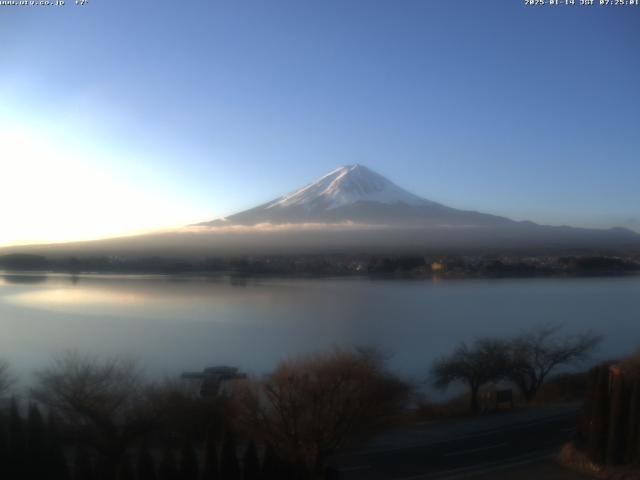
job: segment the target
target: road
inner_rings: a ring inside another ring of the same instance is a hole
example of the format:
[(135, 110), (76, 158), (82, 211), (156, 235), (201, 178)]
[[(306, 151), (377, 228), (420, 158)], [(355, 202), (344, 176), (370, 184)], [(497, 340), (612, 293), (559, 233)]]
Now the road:
[(419, 445), (401, 445), (394, 448), (381, 447), (351, 452), (335, 457), (330, 464), (339, 471), (339, 479), (356, 480), (449, 480), (479, 476), (502, 469), (512, 469), (530, 464), (543, 462), (552, 457), (563, 443), (570, 439), (575, 430), (578, 417), (577, 411), (573, 410), (532, 420), (519, 421), (514, 416), (514, 423), (486, 429), (439, 441), (432, 438), (426, 443)]

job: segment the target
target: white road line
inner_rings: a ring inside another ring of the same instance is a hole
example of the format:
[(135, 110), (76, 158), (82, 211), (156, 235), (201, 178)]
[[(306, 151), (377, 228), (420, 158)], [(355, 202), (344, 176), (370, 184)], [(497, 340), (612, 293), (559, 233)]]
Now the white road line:
[(450, 457), (463, 455), (471, 453), (475, 453), (481, 451), (499, 448), (506, 446), (508, 446), (508, 443), (504, 442), (502, 443), (480, 447), (479, 448), (464, 450), (450, 453), (443, 455), (446, 457)]

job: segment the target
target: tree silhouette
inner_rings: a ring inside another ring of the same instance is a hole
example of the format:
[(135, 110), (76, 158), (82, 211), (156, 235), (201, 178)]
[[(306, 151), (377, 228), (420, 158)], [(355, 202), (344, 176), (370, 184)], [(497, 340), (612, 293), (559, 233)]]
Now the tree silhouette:
[(216, 438), (216, 433), (212, 426), (208, 430), (205, 444), (203, 478), (203, 480), (220, 480), (219, 468), (218, 453)]
[(27, 469), (26, 440), (23, 420), (20, 415), (17, 401), (14, 397), (11, 402), (9, 418), (9, 440), (10, 444), (9, 453), (9, 478), (19, 478), (24, 476)]
[(223, 480), (240, 480), (240, 472), (237, 455), (237, 448), (235, 436), (231, 430), (227, 430), (224, 439), (222, 447), (220, 463), (220, 473)]
[(182, 480), (198, 480), (199, 476), (199, 469), (197, 456), (193, 444), (189, 438), (184, 440), (181, 451), (180, 466), (180, 472)]
[(49, 465), (47, 465), (48, 455), (48, 448), (45, 424), (41, 414), (38, 408), (35, 404), (31, 404), (29, 408), (27, 423), (27, 450), (28, 466), (27, 470), (29, 478), (40, 479), (44, 478), (48, 475)]
[(610, 418), (607, 435), (607, 440), (606, 463), (610, 465), (617, 465), (623, 463), (625, 450), (626, 449), (625, 442), (628, 434), (629, 420), (629, 415), (628, 407), (630, 392), (629, 386), (622, 375), (613, 375), (611, 379), (610, 409), (609, 414)]
[(157, 480), (157, 477), (155, 465), (153, 458), (146, 444), (144, 444), (140, 449), (138, 453), (137, 464), (138, 480)]
[(534, 329), (516, 337), (510, 341), (510, 355), (507, 376), (517, 387), (528, 403), (533, 399), (549, 374), (558, 366), (574, 363), (584, 359), (594, 350), (601, 340), (600, 336), (590, 332), (573, 337), (556, 338), (560, 327), (554, 326), (548, 326)]
[(479, 412), (478, 392), (481, 386), (489, 382), (498, 380), (506, 375), (509, 358), (508, 355), (509, 347), (507, 342), (493, 338), (476, 339), (470, 346), (462, 342), (450, 356), (437, 360), (432, 367), (432, 374), (434, 386), (438, 388), (445, 388), (454, 382), (459, 381), (467, 384), (470, 389), (470, 408), (473, 415)]
[(36, 386), (32, 391), (34, 398), (50, 407), (81, 435), (86, 444), (91, 446), (101, 457), (101, 475), (108, 480), (112, 480), (116, 475), (116, 470), (122, 456), (139, 438), (150, 430), (154, 423), (157, 412), (147, 404), (143, 389), (143, 385), (137, 363), (126, 359), (103, 359), (71, 352), (56, 357), (53, 364), (47, 369), (38, 372)]
[(4, 471), (8, 474), (10, 473), (9, 454), (10, 446), (9, 442), (7, 424), (6, 419), (3, 413), (4, 412), (0, 412), (0, 472), (3, 472), (2, 477), (4, 477)]
[(74, 480), (94, 480), (94, 474), (93, 461), (86, 447), (82, 445), (78, 445), (75, 452), (74, 467), (74, 472), (73, 476)]
[(261, 476), (262, 480), (291, 480), (293, 477), (292, 470), (289, 464), (282, 459), (275, 451), (275, 450), (271, 445), (267, 445), (264, 456), (262, 468), (262, 474)]
[(283, 362), (262, 382), (249, 382), (242, 388), (238, 388), (235, 398), (238, 409), (237, 422), (253, 438), (260, 439), (277, 449), (277, 453), (298, 469), (310, 476), (322, 475), (327, 458), (344, 444), (347, 438), (356, 433), (368, 433), (384, 419), (400, 410), (407, 399), (409, 387), (386, 369), (386, 357), (376, 350), (368, 349), (335, 349), (327, 353), (306, 356)]
[(180, 480), (180, 473), (176, 461), (175, 454), (171, 448), (165, 448), (160, 463), (158, 472), (158, 476), (160, 480)]
[(253, 440), (250, 440), (244, 453), (243, 458), (243, 480), (260, 480), (260, 466), (256, 444)]
[(56, 418), (51, 411), (48, 416), (46, 430), (47, 462), (47, 467), (48, 471), (47, 478), (51, 480), (68, 480), (70, 476), (69, 467), (67, 463), (58, 429)]
[(132, 464), (131, 459), (128, 453), (122, 456), (118, 470), (117, 476), (117, 480), (135, 480), (135, 476)]
[(593, 389), (593, 393), (589, 403), (588, 437), (589, 441), (587, 451), (591, 460), (597, 463), (603, 463), (605, 458), (609, 420), (610, 398), (610, 372), (608, 364), (597, 367), (597, 372), (595, 376), (595, 385)]
[(626, 442), (627, 447), (625, 453), (625, 463), (639, 463), (640, 457), (640, 378), (635, 378), (632, 382), (629, 403), (629, 407), (628, 426), (629, 424), (628, 436)]

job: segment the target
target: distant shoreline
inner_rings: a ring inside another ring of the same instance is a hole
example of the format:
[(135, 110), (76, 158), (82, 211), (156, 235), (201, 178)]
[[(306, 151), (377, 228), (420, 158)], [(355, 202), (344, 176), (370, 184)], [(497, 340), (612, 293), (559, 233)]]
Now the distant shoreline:
[(277, 255), (218, 257), (187, 259), (180, 257), (130, 257), (106, 256), (51, 258), (40, 255), (15, 253), (0, 256), (0, 270), (10, 274), (18, 272), (78, 274), (144, 274), (218, 276), (223, 275), (239, 277), (278, 277), (301, 278), (354, 277), (395, 279), (423, 279), (427, 280), (469, 278), (511, 278), (617, 276), (640, 274), (640, 254), (621, 256), (591, 254), (575, 255), (543, 255), (535, 256), (507, 254), (461, 255), (373, 255), (369, 254)]

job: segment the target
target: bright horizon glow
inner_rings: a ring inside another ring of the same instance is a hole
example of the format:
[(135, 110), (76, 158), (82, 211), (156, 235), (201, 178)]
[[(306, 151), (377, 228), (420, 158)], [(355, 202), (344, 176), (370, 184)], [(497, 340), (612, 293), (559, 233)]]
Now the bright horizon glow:
[(13, 159), (2, 163), (2, 175), (5, 180), (0, 191), (0, 199), (3, 227), (0, 231), (0, 245), (8, 246), (43, 243), (62, 243), (133, 235), (175, 228), (183, 225), (180, 221), (186, 218), (185, 206), (170, 198), (164, 198), (157, 192), (141, 190), (136, 184), (135, 178), (129, 178), (111, 170), (109, 158), (79, 146), (76, 142), (46, 133), (57, 130), (33, 124), (7, 124), (0, 121), (0, 142), (3, 158)]

